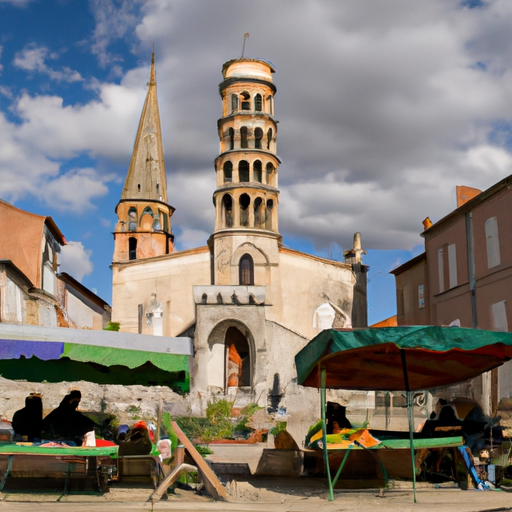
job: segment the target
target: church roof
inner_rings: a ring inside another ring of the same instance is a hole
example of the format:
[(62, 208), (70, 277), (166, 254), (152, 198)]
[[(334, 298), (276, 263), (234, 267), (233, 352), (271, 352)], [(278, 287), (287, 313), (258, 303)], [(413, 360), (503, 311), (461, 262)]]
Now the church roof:
[(140, 120), (129, 167), (121, 197), (122, 200), (131, 199), (141, 199), (161, 201), (167, 203), (167, 193), (165, 165), (159, 112), (157, 98), (154, 58), (153, 52), (151, 65), (150, 80), (148, 84), (148, 89)]

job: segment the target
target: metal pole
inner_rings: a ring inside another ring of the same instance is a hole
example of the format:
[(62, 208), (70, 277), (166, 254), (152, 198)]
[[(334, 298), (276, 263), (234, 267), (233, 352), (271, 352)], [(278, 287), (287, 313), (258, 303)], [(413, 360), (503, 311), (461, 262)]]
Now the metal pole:
[(321, 411), (322, 427), (322, 431), (323, 453), (329, 490), (328, 499), (330, 501), (334, 501), (333, 488), (330, 471), (329, 464), (327, 447), (326, 432), (326, 387), (325, 389), (326, 381), (326, 371), (325, 367), (322, 367), (321, 372)]
[(406, 361), (406, 357), (405, 352), (402, 348), (400, 351), (405, 385), (406, 391), (409, 428), (410, 446), (412, 466), (413, 482), (413, 489), (414, 503), (417, 503), (416, 496), (416, 477), (415, 464), (414, 441), (413, 437), (414, 429), (414, 421), (412, 412), (412, 408), (411, 399), (412, 395), (410, 389), (407, 370)]

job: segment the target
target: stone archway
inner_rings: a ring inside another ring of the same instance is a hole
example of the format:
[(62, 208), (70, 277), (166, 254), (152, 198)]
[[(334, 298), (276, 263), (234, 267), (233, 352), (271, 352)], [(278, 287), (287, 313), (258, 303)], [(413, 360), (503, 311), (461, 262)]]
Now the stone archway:
[[(255, 358), (254, 341), (250, 330), (244, 323), (233, 319), (226, 319), (217, 324), (211, 331), (208, 340), (209, 354), (207, 372), (207, 385), (227, 394), (228, 388), (232, 391), (243, 388), (246, 392), (252, 390)], [(231, 383), (235, 385), (228, 386), (229, 374), (229, 357), (230, 347), (233, 356), (241, 370), (237, 373), (239, 379)]]

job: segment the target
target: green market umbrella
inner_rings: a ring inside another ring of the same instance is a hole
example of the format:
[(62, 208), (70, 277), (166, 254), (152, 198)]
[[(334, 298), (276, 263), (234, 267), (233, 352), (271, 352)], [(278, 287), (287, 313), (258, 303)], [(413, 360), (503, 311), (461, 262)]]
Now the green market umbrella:
[[(403, 390), (407, 391), (411, 454), (414, 469), (413, 423), (410, 392), (449, 385), (475, 377), (500, 365), (512, 358), (512, 333), (453, 327), (427, 326), (405, 326), (401, 327), (370, 328), (347, 330), (325, 330), (309, 342), (295, 357), (298, 379), (298, 384), (322, 389), (322, 412), (324, 440), (323, 445), (330, 490), (329, 498), (333, 499), (325, 438), (325, 389), (380, 390)], [(416, 502), (415, 475), (413, 470), (414, 500)]]

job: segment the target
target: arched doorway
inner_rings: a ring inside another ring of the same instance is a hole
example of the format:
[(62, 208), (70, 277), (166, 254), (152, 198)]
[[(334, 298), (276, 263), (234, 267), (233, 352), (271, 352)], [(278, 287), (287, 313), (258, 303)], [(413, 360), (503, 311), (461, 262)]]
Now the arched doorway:
[(251, 382), (252, 365), (251, 362), (250, 347), (246, 337), (238, 328), (232, 326), (227, 329), (225, 337), (225, 376), (226, 389), (229, 387), (251, 387)]

